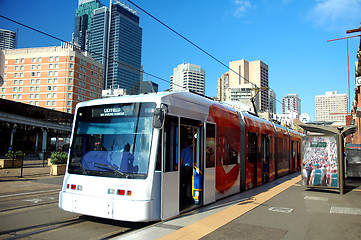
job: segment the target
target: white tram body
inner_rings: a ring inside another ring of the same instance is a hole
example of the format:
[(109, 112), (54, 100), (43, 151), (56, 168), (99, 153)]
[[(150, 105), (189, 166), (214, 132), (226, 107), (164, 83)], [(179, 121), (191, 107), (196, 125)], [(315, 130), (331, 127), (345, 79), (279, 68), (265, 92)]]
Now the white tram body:
[[(161, 93), (118, 97), (94, 100), (77, 104), (75, 113), (67, 169), (59, 196), (59, 207), (65, 211), (111, 219), (136, 222), (156, 221), (170, 218), (195, 207), (211, 203), (219, 199), (274, 179), (275, 167), (266, 168), (258, 163), (257, 153), (262, 148), (254, 145), (254, 134), (249, 134), (247, 125), (257, 125), (255, 134), (268, 139), (270, 148), (264, 147), (258, 157), (271, 166), (274, 154), (268, 153), (276, 151), (273, 136), (266, 131), (276, 131), (271, 123), (247, 113), (240, 113), (231, 108), (201, 96), (188, 92)], [(182, 142), (190, 142), (193, 155), (192, 179), (185, 180), (182, 164)], [(251, 168), (253, 173), (250, 175), (246, 172)], [(267, 174), (272, 177), (262, 179)], [(261, 140), (256, 144), (262, 144)], [(257, 158), (252, 160), (253, 155)]]

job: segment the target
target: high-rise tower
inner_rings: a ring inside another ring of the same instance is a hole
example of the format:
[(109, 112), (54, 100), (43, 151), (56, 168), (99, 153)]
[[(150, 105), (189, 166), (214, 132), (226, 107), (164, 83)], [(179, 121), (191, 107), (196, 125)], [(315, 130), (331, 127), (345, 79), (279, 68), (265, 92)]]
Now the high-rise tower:
[[(141, 72), (141, 58), (142, 36), (142, 28), (139, 27), (139, 14), (136, 10), (125, 4), (119, 1), (115, 0), (110, 4), (110, 8), (104, 6), (97, 0), (88, 1), (86, 0), (80, 0), (77, 15), (83, 13), (82, 17), (77, 16), (76, 21), (76, 28), (81, 29), (85, 29), (86, 35), (83, 30), (78, 33), (79, 46), (85, 45), (85, 50), (92, 54), (93, 58), (104, 65), (104, 89), (117, 88), (125, 89), (127, 94), (139, 94), (140, 90)], [(89, 24), (85, 28), (85, 23)], [(74, 40), (76, 35), (74, 32)], [(83, 40), (85, 35), (85, 42)]]
[(16, 33), (12, 31), (3, 29), (0, 29), (0, 49), (14, 49), (16, 46)]
[(91, 31), (92, 25), (91, 27), (92, 19), (94, 14), (94, 10), (104, 5), (98, 0), (79, 0), (78, 5), (78, 7), (76, 11), (75, 23), (73, 37), (73, 43), (79, 46), (83, 51), (88, 50), (89, 50), (89, 42), (91, 38)]
[(173, 69), (173, 75), (171, 76), (170, 83), (170, 89), (171, 91), (175, 91), (190, 90), (202, 95), (206, 94), (205, 93), (205, 70), (200, 67), (200, 66), (188, 63), (184, 63), (177, 66), (177, 67)]

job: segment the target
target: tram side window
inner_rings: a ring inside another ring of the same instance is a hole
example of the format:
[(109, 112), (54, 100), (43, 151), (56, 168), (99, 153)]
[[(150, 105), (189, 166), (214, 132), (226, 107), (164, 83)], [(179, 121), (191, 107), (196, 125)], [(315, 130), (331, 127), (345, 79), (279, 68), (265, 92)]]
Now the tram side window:
[(164, 155), (163, 162), (164, 172), (168, 172), (177, 171), (178, 163), (178, 117), (166, 116), (164, 130), (164, 140), (163, 151)]
[(215, 126), (214, 124), (207, 124), (206, 127), (206, 168), (210, 168), (215, 167)]
[(257, 160), (257, 134), (252, 132), (249, 132), (248, 135), (248, 162), (251, 163), (256, 162)]

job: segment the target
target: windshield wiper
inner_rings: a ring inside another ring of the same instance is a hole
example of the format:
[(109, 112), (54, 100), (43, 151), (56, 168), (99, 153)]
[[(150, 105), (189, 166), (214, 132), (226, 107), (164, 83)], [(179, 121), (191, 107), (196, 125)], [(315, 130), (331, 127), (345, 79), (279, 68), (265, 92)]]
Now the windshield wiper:
[(121, 172), (113, 166), (111, 165), (105, 164), (94, 162), (88, 162), (94, 164), (94, 165), (105, 166), (117, 173), (119, 173), (122, 177), (129, 178), (130, 175), (125, 173)]

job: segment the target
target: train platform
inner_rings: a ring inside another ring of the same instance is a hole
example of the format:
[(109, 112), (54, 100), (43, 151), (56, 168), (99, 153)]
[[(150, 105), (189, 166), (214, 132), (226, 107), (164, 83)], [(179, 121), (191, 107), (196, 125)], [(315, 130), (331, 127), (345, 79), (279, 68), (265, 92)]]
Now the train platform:
[(127, 233), (113, 239), (131, 240), (140, 239), (250, 239), (325, 239), (348, 239), (352, 240), (361, 239), (361, 179), (346, 180), (345, 194), (341, 195), (338, 191), (334, 191), (322, 189), (307, 189), (302, 183), (300, 173), (295, 173), (250, 190), (240, 193), (172, 219), (156, 223), (145, 228)]

